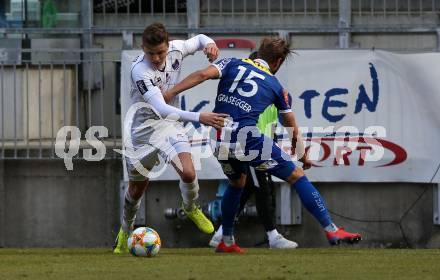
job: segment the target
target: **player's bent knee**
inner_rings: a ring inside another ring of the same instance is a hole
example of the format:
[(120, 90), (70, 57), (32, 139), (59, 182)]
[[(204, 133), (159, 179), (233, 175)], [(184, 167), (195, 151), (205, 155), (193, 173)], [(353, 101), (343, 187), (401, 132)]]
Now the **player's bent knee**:
[(181, 175), (181, 177), (182, 181), (186, 183), (190, 183), (194, 182), (196, 178), (196, 174), (194, 170), (184, 170)]
[(295, 183), (298, 179), (304, 176), (305, 176), (305, 174), (302, 168), (297, 166), (290, 176), (289, 175), (288, 182), (291, 184)]

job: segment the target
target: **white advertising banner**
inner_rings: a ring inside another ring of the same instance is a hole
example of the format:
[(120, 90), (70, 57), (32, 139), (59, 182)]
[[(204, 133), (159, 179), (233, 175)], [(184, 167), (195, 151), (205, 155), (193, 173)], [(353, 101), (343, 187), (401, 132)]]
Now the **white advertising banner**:
[[(314, 164), (312, 168), (306, 171), (307, 175), (312, 181), (331, 182), (440, 182), (440, 176), (436, 172), (440, 163), (440, 68), (440, 53), (406, 54), (398, 54), (381, 51), (359, 50), (317, 50), (315, 51), (298, 51), (286, 61), (276, 76), (292, 96), (293, 102), (292, 107)], [(196, 111), (211, 111), (214, 106), (218, 81), (208, 81), (184, 93), (181, 97), (181, 109)], [(195, 165), (199, 179), (221, 179), (225, 178), (219, 165), (201, 136), (197, 133), (193, 143)], [(130, 81), (129, 72), (131, 61), (140, 51), (125, 51), (122, 55), (121, 102), (125, 113), (129, 105)], [(206, 67), (208, 63), (201, 53), (184, 59), (181, 78), (194, 71)], [(219, 56), (245, 58), (249, 53), (243, 50), (223, 50)], [(175, 172), (168, 168), (155, 180), (173, 180), (178, 178)]]

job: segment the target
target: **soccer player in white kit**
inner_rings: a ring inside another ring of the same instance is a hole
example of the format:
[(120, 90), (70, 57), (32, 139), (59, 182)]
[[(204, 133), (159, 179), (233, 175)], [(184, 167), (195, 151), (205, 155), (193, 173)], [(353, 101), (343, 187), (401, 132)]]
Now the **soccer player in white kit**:
[[(132, 111), (132, 119), (123, 124), (129, 132), (124, 146), (130, 146), (135, 155), (126, 157), (127, 168), (129, 180), (129, 187), (125, 194), (125, 198), (122, 223), (115, 244), (114, 253), (128, 252), (127, 243), (128, 237), (132, 230), (137, 211), (148, 183), (148, 173), (156, 165), (159, 156), (170, 162), (180, 176), (179, 186), (183, 200), (182, 207), (186, 214), (202, 232), (209, 234), (213, 232), (214, 228), (210, 220), (206, 218), (196, 203), (198, 196), (199, 187), (191, 156), (190, 145), (184, 131), (181, 121), (193, 121), (219, 128), (223, 126), (224, 119), (227, 115), (208, 112), (199, 113), (183, 111), (173, 106), (178, 106), (178, 98), (171, 101), (172, 106), (165, 103), (162, 93), (174, 86), (178, 81), (183, 58), (200, 50), (204, 51), (211, 63), (218, 57), (218, 49), (213, 40), (202, 34), (198, 35), (187, 40), (179, 40), (169, 41), (169, 36), (164, 26), (160, 23), (156, 23), (149, 26), (144, 30), (142, 38), (142, 47), (144, 54), (136, 58), (131, 68), (131, 102), (135, 105), (144, 104)], [(169, 116), (173, 116), (170, 121)]]

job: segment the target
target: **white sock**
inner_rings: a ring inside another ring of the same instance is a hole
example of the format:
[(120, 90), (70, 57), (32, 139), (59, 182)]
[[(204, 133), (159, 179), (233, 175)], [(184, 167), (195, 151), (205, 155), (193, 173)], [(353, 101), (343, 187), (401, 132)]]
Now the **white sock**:
[(219, 237), (223, 235), (222, 226), (221, 224), (220, 226), (215, 233), (214, 236)]
[(331, 224), (325, 227), (324, 230), (328, 232), (335, 232), (339, 229), (338, 228), (334, 223), (331, 223)]
[(129, 193), (128, 189), (127, 188), (125, 195), (123, 214), (122, 224), (121, 226), (123, 231), (125, 232), (129, 232), (133, 230), (133, 227), (137, 212), (140, 207), (140, 202), (141, 204), (142, 196), (141, 198), (137, 200), (133, 199)]
[(268, 240), (271, 241), (275, 239), (279, 234), (277, 230), (278, 229), (274, 229), (271, 231), (267, 231), (266, 233), (268, 237)]
[(181, 180), (180, 180), (179, 184), (179, 188), (180, 188), (184, 206), (187, 209), (191, 209), (198, 197), (199, 186), (197, 178), (192, 182), (190, 183), (186, 183)]
[(234, 244), (235, 243), (234, 236), (230, 235), (230, 236), (223, 235), (223, 238), (222, 239), (226, 246), (228, 246), (228, 247)]

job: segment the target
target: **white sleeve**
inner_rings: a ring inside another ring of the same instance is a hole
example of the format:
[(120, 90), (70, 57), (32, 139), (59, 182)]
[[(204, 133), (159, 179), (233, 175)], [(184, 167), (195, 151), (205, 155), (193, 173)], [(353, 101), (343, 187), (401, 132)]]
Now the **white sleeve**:
[(172, 41), (173, 45), (179, 50), (182, 52), (184, 58), (185, 57), (193, 54), (197, 51), (203, 50), (207, 44), (212, 43), (216, 43), (211, 38), (203, 34), (199, 34), (187, 40), (178, 40)]
[(152, 74), (148, 71), (143, 70), (145, 69), (139, 68), (134, 68), (131, 73), (132, 77), (132, 81), (133, 81), (137, 89), (144, 98), (144, 99), (148, 99), (149, 95), (153, 94), (157, 91), (161, 92), (159, 88), (153, 83), (152, 78)]
[(145, 101), (151, 105), (164, 119), (172, 114), (178, 115), (180, 120), (186, 121), (190, 121), (199, 122), (200, 113), (184, 111), (176, 108), (167, 104), (164, 99), (162, 94), (158, 88), (157, 91), (151, 92), (150, 91), (143, 95)]

